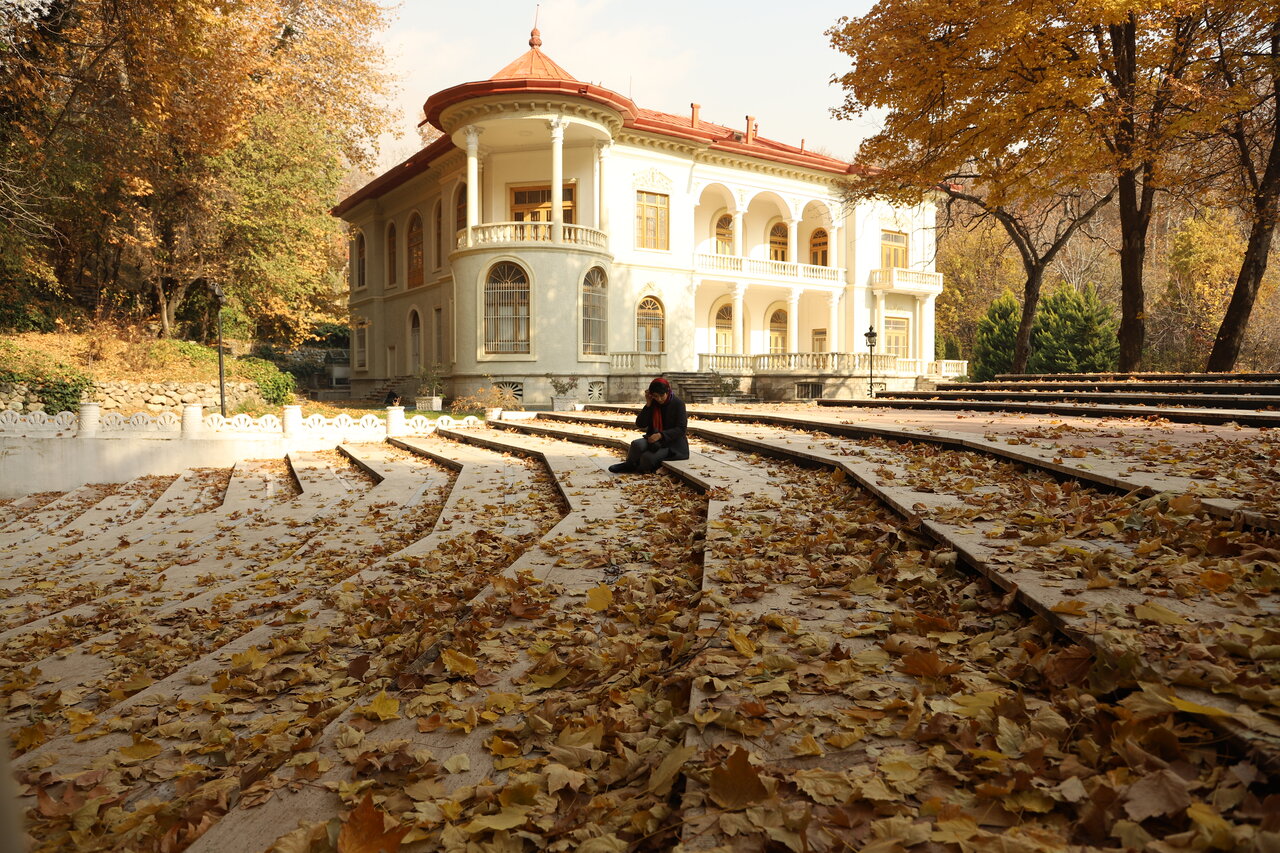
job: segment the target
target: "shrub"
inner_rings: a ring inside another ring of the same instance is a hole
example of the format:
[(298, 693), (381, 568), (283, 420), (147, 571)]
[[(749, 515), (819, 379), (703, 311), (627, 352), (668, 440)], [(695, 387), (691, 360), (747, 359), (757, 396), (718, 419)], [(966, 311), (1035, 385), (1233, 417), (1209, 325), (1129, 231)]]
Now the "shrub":
[(82, 396), (92, 385), (91, 377), (76, 367), (56, 361), (41, 353), (24, 351), (11, 342), (0, 340), (0, 382), (26, 384), (44, 405), (47, 412), (77, 411)]
[(494, 408), (500, 408), (506, 410), (521, 410), (522, 406), (511, 390), (497, 385), (481, 387), (473, 394), (455, 398), (450, 405), (450, 413), (454, 415), (481, 414), (486, 410)]
[(292, 402), (295, 389), (294, 377), (289, 374), (282, 372), (272, 363), (256, 357), (241, 357), (234, 360), (233, 368), (236, 375), (254, 382), (258, 385), (261, 396), (266, 403), (273, 405), (283, 405)]
[(973, 357), (970, 364), (970, 375), (977, 381), (992, 381), (996, 374), (1010, 372), (1021, 309), (1012, 292), (1007, 290), (991, 304), (985, 316), (978, 322)]

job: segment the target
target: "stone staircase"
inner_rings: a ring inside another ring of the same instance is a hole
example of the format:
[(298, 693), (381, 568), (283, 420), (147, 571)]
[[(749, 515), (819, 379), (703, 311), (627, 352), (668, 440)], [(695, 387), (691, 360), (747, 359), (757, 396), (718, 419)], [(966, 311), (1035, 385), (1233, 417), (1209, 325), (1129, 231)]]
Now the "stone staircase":
[[(716, 374), (706, 371), (704, 372), (668, 372), (663, 374), (671, 383), (676, 394), (687, 403), (709, 403), (713, 397), (721, 397), (719, 380)], [(733, 401), (742, 403), (759, 402), (753, 394), (740, 392), (732, 395)]]

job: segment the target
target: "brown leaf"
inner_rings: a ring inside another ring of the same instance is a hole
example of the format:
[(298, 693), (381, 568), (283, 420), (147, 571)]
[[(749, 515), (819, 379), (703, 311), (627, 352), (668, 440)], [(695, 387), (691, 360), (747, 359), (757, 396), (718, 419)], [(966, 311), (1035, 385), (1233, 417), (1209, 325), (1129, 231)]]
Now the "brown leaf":
[(1124, 805), (1125, 811), (1132, 820), (1140, 822), (1150, 817), (1176, 814), (1185, 809), (1191, 801), (1186, 782), (1176, 772), (1166, 769), (1148, 775), (1130, 786), (1126, 794)]
[(709, 794), (712, 800), (723, 808), (733, 810), (741, 809), (753, 803), (765, 799), (768, 793), (756, 769), (749, 763), (747, 750), (737, 747), (734, 752), (724, 763), (712, 770), (710, 779)]
[(337, 842), (337, 853), (397, 853), (401, 845), (401, 840), (409, 831), (410, 827), (397, 827), (389, 832), (384, 829), (384, 814), (374, 806), (371, 793), (366, 792), (365, 796), (357, 808), (348, 815), (339, 832)]
[(961, 669), (963, 665), (955, 663), (945, 665), (935, 652), (915, 651), (904, 656), (899, 668), (903, 673), (919, 677), (938, 678), (955, 673)]

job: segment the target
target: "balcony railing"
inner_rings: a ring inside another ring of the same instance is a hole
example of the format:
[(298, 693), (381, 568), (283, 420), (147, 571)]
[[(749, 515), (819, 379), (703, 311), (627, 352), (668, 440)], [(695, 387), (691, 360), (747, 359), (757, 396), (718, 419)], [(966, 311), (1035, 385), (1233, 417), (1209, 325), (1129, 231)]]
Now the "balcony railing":
[(753, 355), (716, 353), (699, 355), (699, 370), (746, 374), (793, 373), (808, 374), (865, 375), (874, 367), (875, 374), (906, 376), (924, 375), (955, 376), (967, 373), (969, 362), (962, 360), (930, 361), (921, 359), (904, 358), (891, 354), (843, 353), (802, 352), (798, 353), (776, 353)]
[(870, 286), (874, 289), (894, 290), (927, 294), (941, 293), (943, 286), (943, 277), (941, 273), (896, 268), (872, 270), (870, 276)]
[[(456, 248), (461, 249), (471, 247), (520, 243), (553, 243), (552, 222), (524, 222), (501, 222), (481, 224), (470, 228), (470, 241), (466, 227), (456, 233)], [(607, 244), (604, 232), (584, 226), (563, 224), (561, 244), (599, 249), (605, 249)]]
[(660, 373), (666, 370), (666, 354), (662, 352), (611, 352), (609, 355), (611, 371), (638, 371), (646, 373)]
[(843, 281), (845, 269), (790, 262), (756, 259), (739, 256), (700, 253), (695, 256), (696, 267), (699, 272), (807, 280), (818, 282), (838, 283)]

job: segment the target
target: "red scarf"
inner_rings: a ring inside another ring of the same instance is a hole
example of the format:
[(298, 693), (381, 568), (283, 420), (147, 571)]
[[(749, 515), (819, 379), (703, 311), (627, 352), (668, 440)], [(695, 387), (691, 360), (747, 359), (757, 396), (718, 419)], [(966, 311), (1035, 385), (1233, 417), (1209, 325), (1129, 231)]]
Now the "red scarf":
[(655, 399), (651, 420), (652, 428), (652, 432), (661, 433), (663, 428), (662, 406)]

